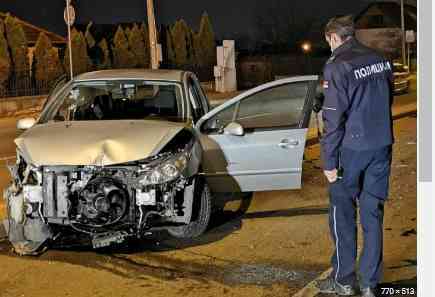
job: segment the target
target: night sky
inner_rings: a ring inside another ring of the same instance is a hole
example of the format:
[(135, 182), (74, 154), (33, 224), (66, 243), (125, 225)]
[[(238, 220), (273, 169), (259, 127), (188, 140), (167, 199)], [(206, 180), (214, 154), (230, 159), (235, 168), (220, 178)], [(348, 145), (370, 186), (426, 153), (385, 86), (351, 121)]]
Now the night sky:
[[(169, 24), (182, 17), (196, 30), (201, 15), (205, 10), (210, 15), (218, 38), (239, 38), (243, 36), (256, 39), (257, 30), (256, 21), (259, 14), (273, 19), (275, 13), (282, 14), (282, 17), (292, 14), (298, 24), (309, 25), (314, 22), (320, 23), (332, 16), (339, 14), (356, 14), (370, 2), (369, 0), (330, 0), (326, 1), (312, 0), (221, 0), (155, 0), (157, 23), (164, 24)], [(102, 24), (123, 22), (124, 23), (142, 21), (146, 15), (146, 0), (73, 0), (77, 15), (77, 23), (87, 23), (91, 21)], [(66, 29), (63, 19), (63, 10), (66, 2), (62, 0), (41, 0), (37, 1), (25, 0), (0, 0), (0, 11), (9, 12), (31, 23), (57, 33), (64, 35)]]

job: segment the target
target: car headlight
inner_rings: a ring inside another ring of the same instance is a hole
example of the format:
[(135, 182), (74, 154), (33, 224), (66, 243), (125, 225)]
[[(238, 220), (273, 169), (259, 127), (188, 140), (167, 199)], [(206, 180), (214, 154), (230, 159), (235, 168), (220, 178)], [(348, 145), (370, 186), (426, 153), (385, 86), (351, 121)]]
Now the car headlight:
[(176, 179), (181, 176), (182, 172), (186, 169), (189, 157), (189, 153), (183, 152), (172, 157), (160, 164), (156, 166), (150, 171), (139, 177), (139, 183), (144, 186), (147, 185), (152, 185), (166, 183)]

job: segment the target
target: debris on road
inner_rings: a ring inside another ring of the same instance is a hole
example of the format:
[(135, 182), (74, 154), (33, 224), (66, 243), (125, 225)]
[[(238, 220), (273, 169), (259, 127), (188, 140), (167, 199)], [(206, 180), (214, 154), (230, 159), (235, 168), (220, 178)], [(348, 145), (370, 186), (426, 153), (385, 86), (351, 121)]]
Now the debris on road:
[(302, 278), (303, 274), (299, 272), (295, 271), (287, 270), (269, 265), (260, 264), (256, 265), (244, 264), (227, 274), (226, 281), (233, 283), (248, 284), (265, 285), (269, 285), (274, 283), (294, 281)]

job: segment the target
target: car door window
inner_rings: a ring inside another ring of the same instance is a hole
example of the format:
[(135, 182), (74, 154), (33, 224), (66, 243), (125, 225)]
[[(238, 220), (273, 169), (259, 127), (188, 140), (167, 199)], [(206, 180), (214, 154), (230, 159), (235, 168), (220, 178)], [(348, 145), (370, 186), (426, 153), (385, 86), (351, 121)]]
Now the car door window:
[(302, 119), (304, 105), (308, 90), (308, 82), (296, 82), (298, 83), (287, 84), (271, 88), (257, 93), (241, 101), (236, 118), (236, 121), (242, 125), (245, 129), (254, 128), (292, 127), (297, 127)]
[(301, 81), (272, 87), (258, 92), (222, 110), (208, 120), (204, 125), (202, 130), (209, 132), (220, 131), (230, 122), (235, 121), (239, 123), (246, 129), (284, 127), (292, 127), (297, 128), (300, 124), (303, 118), (303, 111), (309, 88), (309, 81)]
[(227, 125), (232, 122), (235, 118), (235, 109), (237, 105), (238, 104), (234, 104), (224, 109), (215, 115), (211, 118), (203, 125), (202, 130), (204, 132), (209, 132), (207, 133), (216, 132), (222, 130)]

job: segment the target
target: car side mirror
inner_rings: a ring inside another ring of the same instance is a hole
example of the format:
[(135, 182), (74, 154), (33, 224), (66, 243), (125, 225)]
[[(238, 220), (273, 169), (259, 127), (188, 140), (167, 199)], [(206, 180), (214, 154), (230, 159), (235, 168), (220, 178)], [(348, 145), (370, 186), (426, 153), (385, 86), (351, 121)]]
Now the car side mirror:
[(17, 129), (20, 130), (26, 130), (32, 127), (36, 122), (37, 121), (33, 118), (25, 118), (18, 120), (17, 125)]
[(230, 122), (224, 129), (224, 134), (227, 134), (237, 136), (243, 136), (244, 134), (244, 128), (239, 123), (235, 122)]

